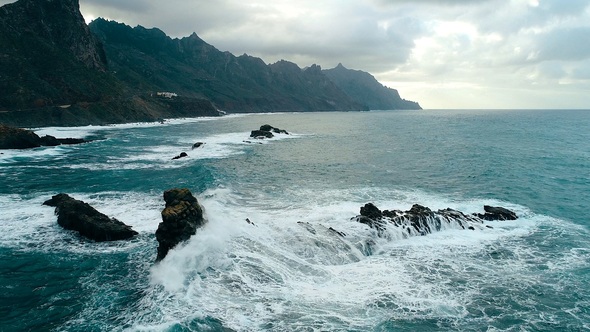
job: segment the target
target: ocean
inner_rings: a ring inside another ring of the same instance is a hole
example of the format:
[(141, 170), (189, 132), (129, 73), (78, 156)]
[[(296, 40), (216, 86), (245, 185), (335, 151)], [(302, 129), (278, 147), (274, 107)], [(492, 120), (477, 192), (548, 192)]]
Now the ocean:
[[(20, 150), (2, 150), (0, 156), (0, 331), (589, 331), (590, 323), (590, 111), (536, 110), (426, 110), (232, 115), (216, 118), (179, 119), (156, 123), (58, 128), (34, 128), (38, 134), (93, 139), (87, 144)], [(518, 213), (517, 221), (488, 221), (482, 229), (466, 230), (449, 227), (425, 236), (406, 237), (389, 228), (389, 237), (377, 237), (375, 230), (352, 219), (368, 201), (383, 209), (407, 210), (415, 203), (437, 210), (449, 207), (468, 213), (482, 213), (484, 205), (504, 206)], [(88, 203), (101, 212), (129, 224), (140, 234), (131, 240), (96, 244), (58, 226), (53, 208), (41, 204), (52, 196), (62, 192)], [(189, 188), (203, 207), (208, 224), (188, 241), (174, 248), (162, 262), (155, 264), (157, 244), (154, 233), (160, 223), (165, 189)], [(248, 139), (249, 133), (266, 123), (290, 132), (268, 140)], [(184, 150), (189, 157), (171, 160)], [(206, 143), (191, 151), (194, 142)], [(345, 234), (337, 236), (329, 227)]]

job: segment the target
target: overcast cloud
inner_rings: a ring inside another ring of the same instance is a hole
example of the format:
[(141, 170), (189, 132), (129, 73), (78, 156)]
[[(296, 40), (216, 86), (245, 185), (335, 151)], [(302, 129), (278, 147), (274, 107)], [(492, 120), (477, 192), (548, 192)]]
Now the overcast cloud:
[[(87, 20), (103, 17), (135, 26), (157, 27), (173, 37), (187, 36), (194, 32), (218, 49), (239, 55), (245, 53), (260, 57), (268, 64), (284, 58), (304, 67), (314, 63), (330, 69), (340, 62), (348, 68), (369, 71), (385, 85), (398, 89), (403, 98), (418, 101), (425, 108), (590, 108), (590, 0), (322, 0), (301, 0), (297, 1), (277, 0), (244, 1), (240, 0), (171, 0), (165, 1), (137, 0), (80, 0), (82, 13)], [(14, 1), (0, 0), (0, 4)]]

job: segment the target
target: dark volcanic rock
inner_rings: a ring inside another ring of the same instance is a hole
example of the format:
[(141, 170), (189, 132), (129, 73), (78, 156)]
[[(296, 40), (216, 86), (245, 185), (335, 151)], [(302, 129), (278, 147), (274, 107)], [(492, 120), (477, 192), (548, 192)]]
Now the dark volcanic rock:
[(88, 141), (83, 139), (75, 138), (57, 138), (53, 136), (49, 135), (44, 135), (46, 136), (40, 137), (40, 141), (42, 146), (50, 146), (67, 145), (71, 145), (85, 143), (90, 142)]
[(188, 154), (184, 152), (183, 152), (178, 155), (172, 158), (174, 160), (186, 157), (188, 157)]
[(284, 134), (289, 135), (289, 133), (285, 130), (274, 127), (268, 124), (266, 124), (261, 126), (259, 130), (255, 130), (251, 131), (250, 137), (255, 138), (270, 138), (274, 137), (274, 136), (273, 132), (279, 134)]
[(198, 148), (204, 145), (206, 143), (201, 142), (197, 142), (193, 144), (192, 149)]
[(128, 239), (138, 234), (129, 226), (114, 218), (110, 218), (96, 210), (88, 204), (82, 201), (73, 198), (66, 194), (61, 193), (44, 202), (44, 205), (56, 207), (55, 211), (58, 217), (57, 221), (59, 225), (66, 229), (78, 231), (83, 236), (98, 242)]
[(65, 138), (61, 139), (48, 135), (41, 137), (31, 131), (19, 128), (10, 127), (0, 124), (0, 149), (20, 149), (33, 148), (43, 146), (55, 146), (63, 144), (76, 144), (89, 142), (83, 139), (71, 138)]
[(156, 238), (159, 243), (157, 255), (157, 261), (161, 260), (167, 255), (168, 251), (174, 247), (179, 243), (187, 240), (196, 233), (197, 228), (203, 226), (206, 222), (203, 218), (202, 210), (197, 200), (187, 188), (179, 189), (175, 188), (164, 192), (164, 198), (166, 205), (161, 214), (163, 221), (160, 223), (156, 232)]
[(0, 124), (0, 149), (20, 149), (33, 148), (41, 146), (39, 136), (33, 132), (28, 130), (18, 128), (10, 127)]
[(364, 205), (366, 206), (361, 207), (360, 211), (360, 215), (363, 216), (373, 219), (380, 219), (383, 215), (381, 211), (373, 204), (372, 203), (368, 203)]
[(286, 130), (280, 129), (276, 127), (274, 127), (268, 124), (267, 124), (260, 126), (260, 131), (265, 131), (277, 133), (284, 134), (289, 134)]
[(356, 217), (356, 221), (367, 225), (372, 228), (377, 230), (379, 236), (387, 236), (385, 230), (389, 227), (397, 227), (404, 230), (403, 236), (425, 235), (442, 229), (446, 227), (452, 228), (467, 229), (475, 230), (476, 226), (482, 224), (484, 220), (514, 220), (517, 218), (515, 213), (504, 208), (484, 206), (485, 214), (479, 214), (467, 215), (459, 211), (448, 208), (443, 210), (433, 211), (427, 207), (415, 204), (407, 211), (391, 210), (380, 211), (376, 206), (368, 202), (365, 206), (361, 207), (360, 215)]
[(496, 207), (485, 205), (484, 208), (485, 214), (474, 214), (479, 218), (490, 221), (501, 220), (515, 220), (518, 218), (514, 212), (504, 208), (500, 207)]
[(274, 137), (273, 133), (269, 131), (259, 130), (254, 130), (252, 131), (251, 132), (250, 137), (257, 138), (270, 138)]

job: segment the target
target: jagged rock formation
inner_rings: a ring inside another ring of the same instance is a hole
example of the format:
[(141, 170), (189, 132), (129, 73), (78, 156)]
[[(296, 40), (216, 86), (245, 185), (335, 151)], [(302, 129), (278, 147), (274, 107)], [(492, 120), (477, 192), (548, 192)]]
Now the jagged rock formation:
[(128, 239), (138, 234), (129, 226), (114, 218), (110, 218), (94, 209), (92, 206), (82, 201), (73, 198), (66, 194), (61, 193), (54, 196), (49, 200), (45, 201), (43, 204), (49, 206), (56, 207), (55, 212), (58, 216), (57, 223), (65, 229), (78, 231), (82, 236), (98, 242)]
[(289, 134), (286, 130), (285, 130), (277, 128), (267, 124), (260, 126), (260, 129), (251, 131), (250, 137), (255, 138), (263, 139), (266, 138), (273, 138), (274, 134), (273, 133), (290, 135)]
[(422, 206), (415, 203), (409, 211), (391, 210), (380, 211), (376, 206), (371, 203), (366, 203), (360, 210), (360, 215), (355, 217), (356, 221), (367, 225), (376, 230), (379, 236), (387, 237), (387, 231), (388, 227), (396, 227), (404, 230), (404, 236), (415, 236), (424, 235), (447, 228), (475, 229), (476, 225), (482, 226), (484, 220), (492, 221), (495, 220), (516, 220), (517, 216), (513, 211), (500, 207), (496, 207), (484, 206), (485, 214), (476, 214), (468, 215), (456, 210), (448, 208), (443, 210), (433, 211), (427, 207)]
[(401, 98), (397, 90), (386, 87), (381, 84), (369, 73), (357, 70), (346, 69), (342, 64), (338, 64), (338, 66), (332, 69), (323, 70), (323, 73), (331, 79), (337, 86), (358, 103), (365, 105), (372, 110), (395, 110), (399, 109), (406, 110), (417, 110), (421, 109), (418, 103), (406, 100)]
[(474, 214), (479, 218), (490, 221), (499, 220), (515, 220), (519, 217), (512, 211), (501, 207), (495, 207), (484, 205), (484, 209), (485, 213), (483, 214)]
[(0, 124), (0, 149), (22, 149), (33, 148), (43, 146), (55, 146), (63, 144), (76, 144), (88, 142), (87, 140), (76, 138), (55, 138), (54, 136), (48, 135), (41, 137), (29, 130), (11, 127)]
[(160, 261), (168, 254), (169, 250), (173, 248), (181, 242), (188, 240), (191, 236), (195, 234), (197, 229), (203, 226), (206, 222), (203, 217), (203, 212), (197, 200), (187, 188), (179, 189), (176, 188), (165, 191), (163, 196), (166, 203), (165, 207), (161, 214), (163, 221), (160, 223), (156, 232), (156, 238), (159, 243), (156, 260)]

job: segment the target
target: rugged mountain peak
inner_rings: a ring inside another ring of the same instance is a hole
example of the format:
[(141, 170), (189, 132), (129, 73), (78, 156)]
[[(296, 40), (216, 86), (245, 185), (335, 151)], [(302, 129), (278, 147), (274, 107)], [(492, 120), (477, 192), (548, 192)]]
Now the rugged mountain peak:
[(322, 74), (322, 71), (321, 66), (320, 66), (316, 64), (312, 64), (312, 65), (306, 68), (305, 69), (304, 71), (308, 74)]
[(397, 90), (386, 87), (377, 81), (374, 76), (364, 71), (347, 69), (340, 63), (334, 68), (322, 71), (323, 73), (331, 79), (336, 85), (357, 102), (361, 104), (366, 105), (373, 110), (413, 109), (421, 109), (418, 103), (402, 99)]
[(14, 3), (8, 4), (0, 8), (0, 30), (4, 33), (8, 33), (7, 38), (24, 40), (35, 37), (38, 43), (48, 43), (70, 51), (75, 58), (89, 68), (104, 70), (106, 66), (106, 57), (101, 45), (90, 32), (79, 9), (79, 0), (21, 0)]
[(196, 32), (193, 32), (188, 38), (195, 40), (202, 41), (203, 41), (197, 34)]

